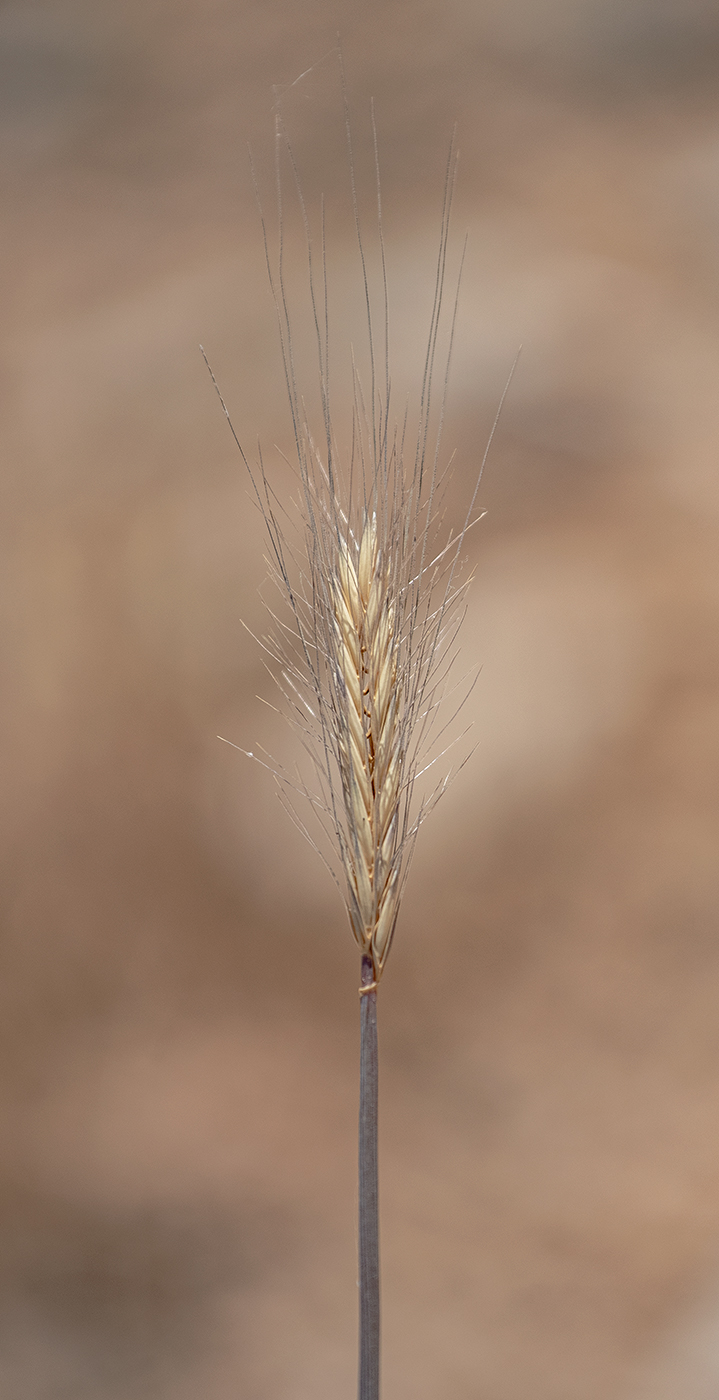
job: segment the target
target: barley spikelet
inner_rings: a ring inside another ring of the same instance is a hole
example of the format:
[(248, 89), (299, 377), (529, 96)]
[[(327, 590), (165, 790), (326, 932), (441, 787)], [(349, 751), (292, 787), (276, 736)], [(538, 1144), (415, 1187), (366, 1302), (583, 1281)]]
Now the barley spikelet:
[(394, 643), (394, 610), (388, 593), (389, 571), (378, 547), (376, 518), (372, 517), (364, 525), (356, 565), (346, 541), (341, 539), (332, 591), (335, 613), (336, 668), (345, 685), (346, 732), (338, 731), (341, 783), (348, 829), (352, 834), (352, 846), (344, 852), (345, 875), (350, 895), (350, 920), (358, 945), (372, 957), (374, 966), (381, 969), (397, 912), (398, 867), (396, 863), (399, 798), (402, 769), (402, 751), (397, 713), (397, 658)]

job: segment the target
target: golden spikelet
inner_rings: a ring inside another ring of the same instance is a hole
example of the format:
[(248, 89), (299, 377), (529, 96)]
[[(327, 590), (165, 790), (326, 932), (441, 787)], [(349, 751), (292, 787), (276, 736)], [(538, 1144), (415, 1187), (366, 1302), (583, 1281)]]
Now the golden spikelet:
[(355, 564), (346, 540), (340, 542), (336, 574), (331, 583), (335, 612), (335, 666), (345, 686), (346, 733), (338, 732), (342, 794), (352, 844), (342, 851), (346, 882), (351, 893), (349, 912), (354, 935), (362, 951), (370, 955), (377, 973), (382, 969), (398, 907), (397, 835), (402, 756), (396, 708), (392, 703), (397, 677), (392, 603), (388, 593), (389, 572), (378, 548), (376, 517), (366, 519)]

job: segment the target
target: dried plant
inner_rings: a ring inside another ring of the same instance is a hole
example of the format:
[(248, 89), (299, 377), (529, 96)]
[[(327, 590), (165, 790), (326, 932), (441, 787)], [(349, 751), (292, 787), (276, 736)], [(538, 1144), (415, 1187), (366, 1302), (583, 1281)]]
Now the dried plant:
[[(375, 1400), (379, 1392), (379, 1273), (377, 1207), (377, 1075), (376, 990), (390, 951), (409, 864), (420, 826), (448, 784), (451, 768), (420, 792), (418, 784), (452, 745), (451, 727), (473, 684), (452, 681), (467, 580), (460, 577), (466, 531), (474, 524), (477, 492), (494, 428), (476, 476), (463, 523), (443, 539), (440, 533), (446, 472), (440, 470), (440, 443), (457, 311), (461, 264), (449, 313), (437, 395), (435, 387), (446, 286), (449, 226), (457, 157), (452, 143), (447, 162), (434, 288), (414, 432), (410, 439), (408, 407), (395, 423), (390, 370), (389, 307), (374, 115), (372, 119), (377, 187), (377, 230), (380, 267), (381, 351), (375, 334), (374, 305), (358, 212), (350, 124), (345, 102), (351, 188), (366, 316), (366, 389), (352, 353), (353, 410), (351, 440), (343, 450), (336, 440), (331, 407), (329, 365), (330, 323), (324, 209), (318, 279), (309, 221), (295, 160), (281, 121), (277, 118), (279, 253), (273, 263), (264, 215), (260, 209), (268, 276), (276, 313), (294, 438), (299, 495), (294, 516), (276, 496), (261, 456), (253, 468), (237, 438), (270, 544), (270, 572), (286, 605), (262, 643), (285, 702), (283, 711), (298, 733), (315, 775), (311, 783), (259, 754), (249, 754), (271, 769), (291, 817), (325, 861), (346, 902), (350, 925), (361, 954), (360, 1223), (360, 1400)], [(305, 231), (322, 437), (315, 441), (305, 398), (299, 389), (285, 271), (280, 159), (283, 152), (291, 170)], [(295, 800), (305, 798), (326, 839), (316, 836)], [(441, 709), (450, 694), (455, 700), (440, 720)]]

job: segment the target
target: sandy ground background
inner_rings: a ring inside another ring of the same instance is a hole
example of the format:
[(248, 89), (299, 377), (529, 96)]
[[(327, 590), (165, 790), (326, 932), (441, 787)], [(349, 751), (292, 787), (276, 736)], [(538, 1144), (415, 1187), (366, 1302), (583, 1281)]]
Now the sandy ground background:
[[(471, 484), (517, 344), (525, 346), (480, 495), (488, 513), (468, 549), (476, 570), (463, 648), (483, 668), (470, 705), (479, 747), (422, 837), (380, 1003), (385, 1395), (405, 1400), (708, 1400), (719, 1392), (719, 472), (719, 13), (711, 0), (385, 0), (381, 3), (196, 0), (28, 0), (0, 6), (2, 577), (3, 906), (0, 1390), (15, 1400), (331, 1400), (354, 1392), (357, 965), (343, 910), (323, 870), (279, 808), (269, 778), (214, 737), (291, 755), (292, 739), (255, 696), (268, 691), (258, 648), (239, 623), (262, 628), (263, 547), (240, 464), (197, 348), (204, 343), (245, 443), (261, 438), (281, 490), (290, 435), (245, 145), (252, 141), (263, 195), (271, 204), (274, 84), (281, 94), (313, 220), (326, 192), (339, 362), (362, 331), (334, 42), (340, 29), (355, 124), (362, 217), (373, 219), (369, 97), (377, 104), (397, 383), (416, 385), (449, 137), (456, 118), (461, 152), (452, 261), (470, 233), (444, 445), (456, 455), (456, 502)], [(290, 276), (304, 287), (296, 223), (288, 216)]]

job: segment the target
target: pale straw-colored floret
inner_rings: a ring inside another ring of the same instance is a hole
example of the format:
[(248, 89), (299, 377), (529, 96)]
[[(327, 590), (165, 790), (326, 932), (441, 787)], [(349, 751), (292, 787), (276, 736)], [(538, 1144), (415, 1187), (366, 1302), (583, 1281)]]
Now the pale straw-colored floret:
[(394, 629), (394, 610), (388, 589), (389, 571), (378, 546), (376, 517), (365, 520), (356, 566), (346, 539), (340, 543), (332, 594), (336, 623), (335, 633), (336, 663), (346, 703), (346, 725), (339, 727), (340, 774), (350, 842), (343, 850), (343, 860), (350, 897), (350, 919), (357, 942), (379, 968), (382, 964), (397, 914), (398, 870), (395, 864), (402, 755), (396, 705), (397, 662)]

